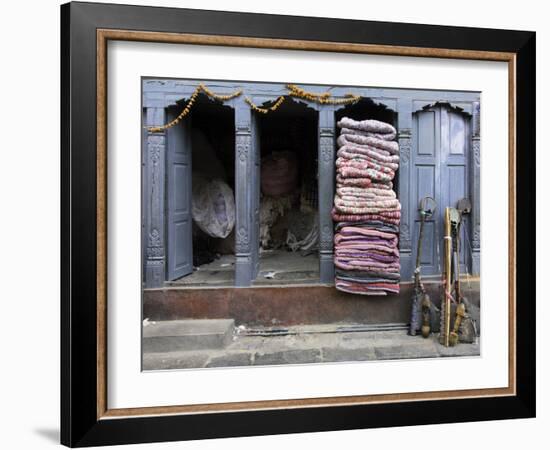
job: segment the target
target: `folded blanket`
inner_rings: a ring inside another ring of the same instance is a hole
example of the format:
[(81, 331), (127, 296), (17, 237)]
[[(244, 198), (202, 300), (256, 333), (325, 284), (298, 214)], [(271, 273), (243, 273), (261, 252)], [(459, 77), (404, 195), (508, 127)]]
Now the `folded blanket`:
[(348, 178), (342, 177), (337, 171), (336, 178), (336, 183), (337, 187), (343, 187), (347, 186), (358, 187), (370, 187), (378, 189), (391, 190), (393, 189), (393, 183), (390, 181), (374, 181), (367, 177), (363, 178)]
[(338, 241), (338, 250), (334, 253), (345, 258), (354, 258), (377, 261), (388, 262), (393, 262), (397, 261), (395, 253), (385, 253), (379, 250), (383, 248), (390, 252), (396, 248), (394, 243), (379, 239), (367, 238), (363, 238), (361, 240)]
[(366, 187), (372, 184), (372, 180), (368, 177), (362, 178), (343, 178), (338, 172), (336, 176), (336, 181), (337, 187), (345, 186)]
[(400, 268), (400, 256), (398, 246), (398, 238), (401, 206), (393, 187), (392, 181), (399, 167), (399, 145), (394, 140), (397, 132), (392, 125), (374, 120), (358, 121), (345, 117), (337, 123), (341, 131), (337, 141), (338, 147), (336, 163), (336, 188), (332, 216), (336, 223), (334, 241), (334, 262), (336, 270), (335, 279), (336, 288), (342, 291), (364, 295), (385, 295), (399, 292)]
[(388, 168), (395, 172), (399, 167), (398, 163), (385, 161), (365, 154), (355, 152), (351, 152), (347, 149), (337, 151), (337, 157), (361, 162), (365, 161), (380, 165), (380, 166)]
[(337, 187), (336, 193), (341, 196), (349, 196), (349, 195), (357, 197), (371, 198), (374, 196), (378, 198), (386, 198), (393, 199), (397, 197), (395, 191), (368, 187), (364, 188), (360, 187), (345, 187)]
[(342, 227), (337, 235), (343, 238), (358, 236), (363, 237), (373, 237), (386, 240), (392, 241), (397, 240), (396, 236), (392, 233), (388, 233), (375, 230), (368, 228), (351, 225), (349, 226)]
[(370, 186), (371, 188), (389, 190), (393, 190), (393, 184), (390, 180), (390, 182), (382, 182), (372, 181)]
[[(351, 260), (364, 263), (374, 263), (393, 264), (399, 262), (399, 255), (395, 253), (390, 253), (391, 248), (380, 245), (372, 244), (371, 248), (364, 246), (360, 248), (340, 249), (335, 252), (336, 257), (342, 261)], [(383, 249), (389, 253), (385, 253), (380, 249)]]
[(376, 271), (349, 270), (344, 270), (336, 269), (336, 276), (341, 279), (349, 279), (349, 280), (357, 278), (364, 279), (382, 279), (396, 281), (400, 280), (400, 272)]
[(389, 141), (395, 139), (396, 134), (396, 130), (393, 126), (388, 123), (375, 120), (367, 120), (357, 121), (347, 117), (343, 117), (337, 124), (338, 128), (342, 128), (356, 130), (377, 134), (381, 136), (386, 136)]
[(390, 168), (389, 165), (384, 164), (380, 164), (375, 161), (370, 160), (366, 158), (360, 159), (353, 159), (341, 157), (337, 157), (335, 164), (338, 169), (344, 167), (352, 167), (365, 170), (368, 169), (373, 169), (378, 171), (389, 175), (393, 179), (395, 175), (395, 170)]
[(373, 194), (355, 195), (344, 195), (336, 194), (335, 199), (337, 199), (349, 206), (368, 206), (367, 205), (373, 206), (374, 202), (393, 202), (397, 200), (395, 199), (381, 196), (377, 196)]
[(337, 212), (333, 210), (332, 214), (333, 220), (337, 222), (341, 221), (346, 222), (368, 222), (373, 220), (383, 222), (391, 225), (398, 226), (400, 222), (400, 217), (395, 218), (379, 215), (381, 214), (342, 214)]
[(370, 257), (372, 251), (373, 258), (377, 260), (377, 256), (381, 254), (377, 249), (384, 248), (391, 250), (396, 249), (397, 242), (397, 238), (395, 235), (393, 240), (389, 240), (372, 237), (342, 236), (340, 235), (335, 237), (334, 241), (337, 246), (338, 255), (356, 255), (361, 256), (361, 252), (365, 252), (365, 257)]
[(342, 196), (335, 194), (334, 205), (337, 210), (340, 210), (340, 205), (349, 208), (379, 208), (383, 210), (400, 210), (400, 202), (396, 198), (392, 198), (375, 196), (370, 197), (354, 196), (349, 195), (347, 196)]
[(353, 222), (339, 222), (336, 224), (335, 231), (337, 232), (341, 229), (346, 226), (365, 226), (371, 229), (379, 231), (397, 234), (399, 233), (399, 226), (395, 225), (379, 220), (369, 220), (371, 221)]
[[(386, 162), (399, 162), (399, 155), (393, 154), (389, 151), (383, 148), (370, 145), (365, 145), (351, 141), (349, 138), (355, 136), (342, 135), (337, 138), (338, 147), (338, 151), (345, 151), (360, 155), (370, 156), (370, 157), (379, 159)], [(389, 144), (384, 140), (385, 144), (381, 143), (381, 145), (389, 145), (394, 147), (391, 143)]]
[(399, 262), (395, 261), (386, 261), (370, 259), (366, 260), (365, 259), (361, 260), (345, 256), (338, 256), (335, 261), (336, 267), (340, 269), (353, 270), (380, 271), (378, 272), (397, 272), (399, 269)]
[(368, 246), (364, 244), (358, 248), (340, 248), (335, 251), (335, 255), (337, 259), (343, 262), (349, 262), (351, 261), (365, 263), (373, 263), (390, 264), (399, 263), (399, 254), (398, 250), (382, 245), (371, 243)]
[(357, 277), (337, 276), (336, 279), (340, 281), (345, 281), (359, 284), (364, 285), (377, 284), (382, 283), (395, 284), (396, 280), (391, 279), (383, 277), (376, 278), (374, 277)]
[(347, 270), (379, 271), (398, 272), (400, 271), (400, 263), (387, 263), (372, 261), (364, 261), (348, 258), (342, 258), (335, 258), (335, 266), (340, 269)]
[(399, 283), (375, 283), (366, 285), (364, 284), (341, 280), (337, 278), (335, 284), (336, 288), (342, 291), (355, 294), (366, 295), (386, 295), (389, 293), (399, 294)]
[(401, 206), (398, 200), (391, 200), (384, 202), (355, 202), (343, 201), (336, 197), (334, 203), (337, 213), (342, 214), (362, 215), (367, 214), (379, 214), (383, 212), (390, 212), (399, 211)]
[(392, 181), (394, 174), (390, 175), (386, 173), (371, 168), (365, 169), (360, 169), (353, 167), (345, 166), (338, 168), (338, 173), (341, 177), (346, 178), (370, 178), (371, 180), (384, 181)]
[(382, 140), (385, 140), (390, 141), (395, 139), (396, 135), (389, 133), (391, 134), (381, 134), (369, 132), (367, 132), (360, 130), (356, 130), (344, 127), (340, 129), (341, 136), (342, 135), (358, 135), (372, 137)]
[[(382, 220), (382, 218), (395, 219), (399, 220), (401, 215), (401, 210), (392, 210), (390, 211), (382, 211), (376, 214), (361, 214), (349, 215), (353, 218), (350, 220), (339, 220), (333, 219), (336, 221), (341, 222), (339, 221), (346, 222), (359, 222), (362, 218), (364, 222), (370, 219), (375, 220)], [(334, 207), (331, 214), (339, 214)]]
[(337, 143), (339, 147), (343, 147), (345, 145), (349, 145), (360, 146), (366, 149), (372, 150), (376, 149), (383, 150), (393, 155), (399, 155), (399, 147), (398, 142), (394, 141), (393, 138), (389, 140), (380, 139), (369, 135), (347, 134), (341, 134), (337, 139)]

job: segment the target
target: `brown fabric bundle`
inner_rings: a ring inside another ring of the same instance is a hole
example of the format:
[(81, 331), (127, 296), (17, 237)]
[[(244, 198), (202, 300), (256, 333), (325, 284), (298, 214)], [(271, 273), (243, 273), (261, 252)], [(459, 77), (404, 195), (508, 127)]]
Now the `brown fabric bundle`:
[(291, 152), (275, 152), (262, 159), (261, 166), (261, 186), (262, 192), (266, 195), (276, 197), (287, 195), (296, 190), (298, 178), (298, 162), (295, 154)]

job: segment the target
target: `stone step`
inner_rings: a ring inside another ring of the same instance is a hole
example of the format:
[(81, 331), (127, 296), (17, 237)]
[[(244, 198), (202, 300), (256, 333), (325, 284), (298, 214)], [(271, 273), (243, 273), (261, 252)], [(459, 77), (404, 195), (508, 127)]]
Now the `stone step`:
[(155, 321), (156, 322), (144, 321), (143, 328), (143, 353), (201, 350), (210, 349), (221, 349), (227, 346), (232, 340), (234, 329), (234, 319), (189, 319), (185, 320)]
[(451, 357), (476, 357), (480, 355), (479, 338), (475, 343), (469, 344), (461, 343), (454, 347), (445, 347), (439, 344), (438, 334), (434, 333), (427, 340), (419, 336), (409, 336), (405, 329), (378, 331), (348, 331), (329, 333), (323, 332), (264, 337), (260, 335), (253, 336), (236, 333), (234, 339), (224, 349), (209, 349), (184, 351), (144, 352), (142, 363), (143, 370), (161, 370), (218, 367), (253, 366), (361, 361)]

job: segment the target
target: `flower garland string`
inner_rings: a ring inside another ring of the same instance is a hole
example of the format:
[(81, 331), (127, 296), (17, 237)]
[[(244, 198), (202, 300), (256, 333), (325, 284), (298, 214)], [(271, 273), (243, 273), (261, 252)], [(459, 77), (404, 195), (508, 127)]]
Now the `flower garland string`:
[[(225, 95), (216, 94), (209, 89), (202, 83), (200, 83), (190, 97), (187, 104), (178, 116), (170, 122), (162, 126), (146, 127), (149, 132), (161, 132), (178, 124), (190, 111), (198, 95), (202, 92), (208, 96), (222, 102), (228, 101), (241, 95), (243, 91), (240, 89), (231, 94)], [(345, 98), (335, 99), (329, 91), (321, 94), (308, 92), (293, 84), (286, 84), (290, 96), (321, 104), (327, 104), (338, 105), (355, 103), (361, 99), (361, 96), (350, 93), (346, 94)], [(273, 105), (266, 108), (258, 107), (249, 97), (245, 97), (245, 102), (255, 111), (262, 114), (266, 114), (277, 110), (285, 100), (285, 96), (279, 96)]]
[(164, 125), (155, 127), (146, 127), (150, 133), (161, 132), (178, 124), (190, 111), (197, 98), (201, 91), (205, 93), (208, 96), (222, 102), (228, 101), (242, 94), (242, 89), (234, 92), (233, 94), (223, 95), (217, 94), (208, 89), (203, 83), (200, 83), (190, 97), (188, 102), (186, 106), (176, 118), (170, 122)]
[(265, 108), (258, 107), (257, 105), (253, 103), (251, 99), (249, 97), (245, 97), (245, 102), (255, 111), (262, 114), (267, 114), (268, 112), (272, 112), (276, 111), (283, 102), (284, 102), (285, 98), (284, 96), (279, 96), (278, 98), (272, 106)]
[(346, 94), (345, 98), (337, 99), (331, 98), (332, 96), (331, 92), (327, 92), (320, 94), (312, 93), (304, 90), (293, 84), (287, 84), (287, 88), (290, 96), (295, 97), (314, 102), (321, 104), (330, 104), (334, 105), (349, 104), (355, 103), (361, 99), (361, 96), (350, 93)]

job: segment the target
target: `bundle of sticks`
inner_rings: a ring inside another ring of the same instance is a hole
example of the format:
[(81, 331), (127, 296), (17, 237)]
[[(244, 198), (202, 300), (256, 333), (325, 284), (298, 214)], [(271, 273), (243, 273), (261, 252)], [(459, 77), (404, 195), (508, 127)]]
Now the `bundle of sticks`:
[(367, 295), (385, 295), (399, 292), (400, 268), (398, 240), (401, 206), (394, 190), (392, 181), (399, 166), (399, 150), (395, 128), (390, 124), (374, 120), (358, 121), (345, 117), (337, 123), (340, 130), (336, 166), (336, 191), (333, 210), (333, 219), (336, 223), (335, 246), (336, 288), (346, 292)]

